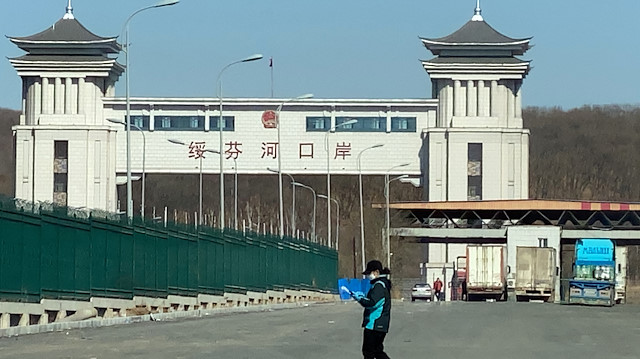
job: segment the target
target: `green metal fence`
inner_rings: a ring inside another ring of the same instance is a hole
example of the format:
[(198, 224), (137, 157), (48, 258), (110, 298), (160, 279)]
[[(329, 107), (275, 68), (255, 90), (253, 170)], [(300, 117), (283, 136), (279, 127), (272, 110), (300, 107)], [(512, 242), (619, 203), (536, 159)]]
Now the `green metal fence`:
[(195, 296), (199, 294), (245, 293), (249, 291), (264, 292), (268, 290), (301, 289), (321, 291), (334, 291), (337, 278), (337, 251), (320, 245), (294, 238), (230, 230), (222, 231), (207, 227), (196, 228), (179, 224), (144, 223), (139, 220), (130, 223), (120, 216), (106, 213), (91, 213), (60, 207), (22, 202), (12, 199), (0, 199), (0, 301), (38, 302), (43, 298), (81, 300), (98, 297), (131, 299), (135, 296), (162, 297), (169, 295)]

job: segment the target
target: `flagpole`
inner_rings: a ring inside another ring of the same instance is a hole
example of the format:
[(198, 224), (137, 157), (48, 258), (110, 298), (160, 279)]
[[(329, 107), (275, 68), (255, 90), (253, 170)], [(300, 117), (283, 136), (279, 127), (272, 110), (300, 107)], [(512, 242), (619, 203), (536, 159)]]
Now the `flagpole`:
[(273, 99), (274, 95), (273, 78), (273, 59), (271, 56), (269, 66), (270, 66), (271, 78), (271, 96)]

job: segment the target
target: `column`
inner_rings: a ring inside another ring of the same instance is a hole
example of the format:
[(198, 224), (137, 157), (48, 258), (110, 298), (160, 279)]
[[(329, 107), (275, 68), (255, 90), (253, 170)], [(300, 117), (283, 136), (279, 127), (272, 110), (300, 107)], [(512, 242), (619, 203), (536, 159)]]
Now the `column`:
[(455, 80), (454, 83), (454, 116), (463, 116), (464, 110), (464, 106), (463, 102), (464, 100), (462, 97), (461, 84), (460, 80)]
[(77, 113), (80, 114), (84, 114), (85, 112), (83, 108), (84, 98), (85, 78), (79, 78), (78, 81), (78, 92), (77, 99), (78, 97), (77, 104)]
[(507, 127), (511, 127), (510, 125), (513, 123), (515, 106), (515, 98), (513, 86), (513, 80), (505, 81), (505, 88), (506, 102), (507, 113), (506, 111), (507, 119)]
[(515, 117), (519, 119), (523, 118), (522, 117), (522, 83), (523, 82), (519, 81), (516, 84), (516, 88), (515, 109)]
[(54, 93), (54, 97), (53, 95), (54, 103), (54, 113), (57, 114), (61, 114), (65, 111), (63, 110), (64, 104), (64, 94), (62, 90), (62, 83), (61, 78), (57, 77), (55, 78)]
[(27, 87), (26, 101), (25, 120), (27, 125), (30, 125), (34, 123), (35, 103), (35, 83), (30, 80), (30, 78), (25, 78), (24, 81)]
[[(149, 131), (154, 131), (155, 129), (155, 116), (154, 105), (152, 104), (150, 105), (149, 114)], [(207, 112), (210, 118), (210, 111), (211, 110), (207, 109)]]
[(72, 114), (72, 79), (68, 77), (65, 80), (65, 92), (64, 113), (67, 114)]
[(33, 85), (34, 87), (34, 104), (33, 123), (31, 123), (35, 125), (37, 124), (39, 115), (42, 113), (42, 94), (43, 88), (41, 85), (40, 79), (36, 77)]
[(443, 127), (451, 127), (451, 120), (454, 114), (454, 105), (455, 105), (453, 84), (451, 80), (448, 80), (445, 88), (446, 98), (446, 109), (445, 116), (443, 119)]
[(204, 128), (205, 132), (209, 132), (210, 130), (210, 110), (208, 105), (205, 105), (204, 114)]
[(49, 91), (49, 78), (42, 78), (41, 100), (42, 104), (42, 113), (45, 114), (50, 114), (54, 111), (50, 110), (53, 108), (52, 107), (51, 99)]
[(479, 80), (477, 86), (477, 116), (483, 117), (487, 117), (488, 116), (487, 105), (486, 89), (485, 85), (485, 81), (481, 80)]
[(495, 117), (499, 116), (498, 104), (499, 102), (498, 86), (498, 82), (496, 80), (492, 80), (491, 82), (490, 95), (490, 116)]
[(474, 81), (468, 79), (467, 84), (467, 116), (472, 117), (476, 117), (477, 115), (477, 98), (476, 89), (474, 85)]

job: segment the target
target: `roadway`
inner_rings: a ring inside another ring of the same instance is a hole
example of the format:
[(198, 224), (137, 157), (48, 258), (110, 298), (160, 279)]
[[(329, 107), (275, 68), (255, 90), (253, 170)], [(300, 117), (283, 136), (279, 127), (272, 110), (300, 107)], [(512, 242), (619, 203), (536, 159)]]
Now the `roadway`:
[[(0, 339), (0, 358), (167, 358), (306, 358), (360, 358), (361, 310), (355, 303), (311, 305), (304, 308), (216, 316), (212, 318), (142, 323), (123, 326), (81, 330)], [(393, 307), (391, 329), (386, 341), (387, 353), (393, 358), (462, 358), (467, 359), (528, 358), (640, 358), (640, 353), (640, 315), (640, 306), (617, 306), (613, 308), (585, 307), (530, 303), (420, 303), (396, 302)]]

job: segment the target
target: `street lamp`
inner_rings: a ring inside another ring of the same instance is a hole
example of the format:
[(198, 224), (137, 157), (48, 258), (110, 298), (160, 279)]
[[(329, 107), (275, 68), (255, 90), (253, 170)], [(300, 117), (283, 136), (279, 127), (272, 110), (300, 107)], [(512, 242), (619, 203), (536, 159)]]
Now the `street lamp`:
[(281, 238), (284, 237), (284, 221), (283, 198), (283, 191), (281, 157), (281, 136), (280, 115), (282, 108), (286, 103), (291, 102), (298, 100), (307, 99), (313, 98), (313, 94), (305, 94), (294, 98), (292, 98), (281, 103), (277, 108), (276, 113), (277, 135), (277, 142), (278, 140), (277, 148), (278, 170), (279, 192), (279, 219), (280, 229), (279, 233)]
[(305, 188), (309, 190), (313, 193), (313, 211), (312, 224), (311, 228), (312, 234), (311, 236), (314, 241), (316, 240), (316, 208), (317, 202), (316, 198), (317, 196), (315, 190), (311, 187), (298, 182), (292, 182), (292, 186), (297, 186)]
[[(203, 183), (202, 160), (205, 156), (201, 155), (199, 157), (200, 162), (199, 167), (199, 217), (198, 224), (202, 226), (203, 220)], [(189, 145), (184, 142), (180, 140), (174, 139), (167, 139), (171, 143), (188, 147)], [(212, 153), (220, 155), (220, 152), (214, 150), (206, 149), (202, 151), (205, 152)]]
[(359, 175), (359, 188), (360, 210), (360, 226), (361, 244), (361, 248), (362, 268), (366, 268), (365, 255), (365, 237), (364, 226), (363, 203), (363, 186), (361, 166), (361, 157), (364, 152), (371, 149), (379, 148), (384, 146), (384, 144), (377, 144), (366, 148), (360, 151), (357, 158), (357, 167)]
[(156, 4), (142, 8), (136, 11), (128, 17), (123, 26), (123, 30), (125, 33), (125, 44), (121, 47), (125, 53), (125, 67), (126, 71), (125, 75), (126, 89), (126, 145), (127, 189), (127, 216), (130, 221), (133, 217), (132, 185), (131, 180), (131, 157), (130, 134), (131, 130), (130, 119), (130, 84), (129, 75), (130, 71), (129, 64), (129, 24), (134, 16), (143, 11), (150, 9), (178, 4), (179, 0), (162, 0)]
[[(288, 176), (291, 180), (292, 188), (292, 222), (291, 220), (292, 226), (292, 237), (295, 237), (296, 233), (296, 214), (295, 210), (296, 206), (296, 193), (295, 188), (296, 186), (294, 184), (295, 180), (291, 175), (287, 173), (282, 173)], [(280, 173), (280, 171), (271, 168), (267, 168), (268, 171), (275, 173)], [(282, 188), (282, 186), (279, 187)]]
[[(326, 132), (325, 137), (325, 143), (327, 154), (327, 196), (331, 198), (330, 168), (330, 151), (328, 139), (328, 135), (335, 130), (340, 127), (346, 126), (359, 122), (355, 119), (352, 119), (336, 125), (332, 127)], [(330, 245), (331, 239), (331, 207), (329, 203), (327, 209), (327, 237), (328, 245)]]
[[(338, 200), (331, 198), (331, 199), (335, 204), (337, 209), (336, 216), (336, 251), (338, 251), (339, 247), (339, 232), (340, 226), (339, 227), (340, 220), (339, 222), (340, 212), (340, 208)], [(327, 199), (330, 198), (326, 196), (321, 194), (317, 194), (319, 198)]]
[(383, 244), (386, 250), (386, 254), (387, 260), (386, 264), (390, 267), (390, 233), (389, 235), (390, 227), (390, 214), (389, 205), (390, 207), (389, 198), (389, 186), (390, 182), (408, 177), (408, 175), (402, 175), (394, 178), (390, 180), (389, 177), (390, 172), (397, 168), (405, 167), (411, 164), (409, 163), (403, 163), (405, 164), (398, 165), (391, 168), (385, 173), (385, 184), (384, 188), (385, 204), (386, 212), (385, 216), (386, 238), (386, 242)]
[[(141, 203), (141, 216), (144, 221), (145, 213), (145, 196), (146, 174), (145, 166), (146, 160), (146, 137), (144, 131), (138, 126), (134, 124), (130, 124), (142, 134), (143, 140), (142, 176), (142, 180)], [(126, 126), (125, 122), (113, 119), (106, 119), (110, 122), (116, 124), (124, 125)]]
[[(219, 118), (218, 122), (219, 138), (219, 153), (224, 153), (223, 148), (223, 131), (224, 123), (222, 97), (222, 87), (221, 76), (226, 69), (236, 64), (259, 60), (263, 58), (263, 54), (255, 54), (243, 59), (235, 61), (222, 68), (217, 77), (219, 105)], [(220, 229), (224, 231), (224, 180), (223, 157), (220, 155)]]
[(233, 157), (234, 165), (234, 229), (237, 230), (238, 228), (238, 174), (237, 161), (235, 157)]

